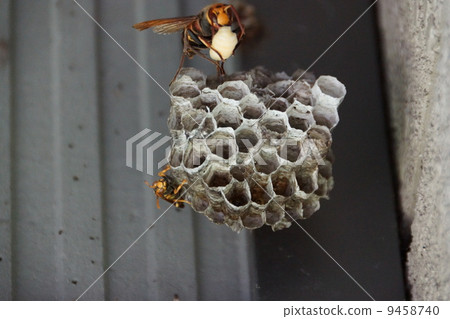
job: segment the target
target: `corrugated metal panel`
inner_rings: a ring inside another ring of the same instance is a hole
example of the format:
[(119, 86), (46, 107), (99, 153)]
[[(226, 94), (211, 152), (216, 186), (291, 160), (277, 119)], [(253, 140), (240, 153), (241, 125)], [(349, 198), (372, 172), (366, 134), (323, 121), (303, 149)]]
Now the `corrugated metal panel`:
[[(13, 290), (15, 299), (72, 299), (102, 271), (103, 257), (102, 215), (99, 143), (97, 73), (95, 26), (83, 20), (82, 14), (74, 7), (74, 3), (63, 1), (16, 1), (13, 6), (14, 36), (15, 40), (14, 57), (13, 159), (14, 163), (13, 176), (14, 193), (13, 198)], [(86, 296), (90, 299), (102, 299), (104, 294), (101, 282), (92, 288)], [(86, 7), (92, 11), (92, 2), (85, 2)]]
[[(0, 270), (0, 299), (38, 300), (75, 300), (97, 277), (123, 253), (168, 206), (157, 211), (153, 194), (143, 183), (148, 176), (125, 166), (125, 141), (145, 127), (167, 135), (168, 96), (72, 1), (38, 1), (22, 0), (13, 2), (0, 1), (1, 29), (0, 39), (5, 38), (7, 43), (10, 29), (14, 39), (12, 59), (0, 64), (1, 86), (9, 90), (9, 61), (13, 61), (12, 70), (12, 104), (6, 93), (1, 95), (1, 160)], [(186, 209), (179, 212), (172, 209), (121, 258), (82, 298), (89, 300), (171, 300), (176, 293), (183, 300), (210, 299), (252, 299), (252, 241), (249, 233), (234, 234), (229, 229), (209, 223), (205, 218)], [(180, 55), (179, 39), (137, 32), (130, 27), (133, 23), (146, 19), (183, 14), (177, 1), (127, 1), (78, 1), (95, 19), (166, 88), (176, 69)], [(11, 228), (9, 204), (11, 196), (14, 220)], [(164, 153), (162, 149), (156, 156), (163, 159)], [(204, 5), (199, 1), (196, 10)], [(12, 142), (11, 155), (8, 146)], [(11, 111), (12, 122), (8, 120)]]
[(10, 117), (11, 111), (11, 97), (10, 93), (11, 81), (10, 72), (11, 68), (10, 61), (10, 43), (11, 39), (10, 34), (10, 17), (9, 17), (11, 2), (2, 0), (0, 3), (0, 300), (9, 300), (12, 298), (11, 275), (11, 191), (10, 187), (11, 179), (11, 155), (10, 151), (11, 133)]

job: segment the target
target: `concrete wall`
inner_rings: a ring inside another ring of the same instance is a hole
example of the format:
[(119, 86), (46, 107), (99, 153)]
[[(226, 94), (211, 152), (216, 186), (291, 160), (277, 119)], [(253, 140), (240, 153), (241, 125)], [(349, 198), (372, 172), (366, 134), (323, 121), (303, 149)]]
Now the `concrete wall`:
[(379, 13), (381, 32), (384, 48), (385, 64), (398, 176), (401, 208), (404, 215), (404, 226), (411, 235), (412, 240), (407, 258), (407, 274), (413, 300), (450, 300), (450, 207), (450, 2), (442, 0), (423, 0), (411, 1), (379, 0)]

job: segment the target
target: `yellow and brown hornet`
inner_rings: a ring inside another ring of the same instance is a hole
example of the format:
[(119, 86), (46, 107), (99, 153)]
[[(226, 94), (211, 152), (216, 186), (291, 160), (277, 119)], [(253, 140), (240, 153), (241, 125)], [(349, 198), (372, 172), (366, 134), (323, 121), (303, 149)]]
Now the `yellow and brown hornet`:
[(184, 203), (190, 204), (191, 203), (181, 198), (181, 194), (179, 192), (183, 186), (183, 185), (187, 183), (187, 180), (183, 180), (181, 184), (177, 186), (173, 186), (176, 184), (175, 180), (171, 177), (164, 174), (172, 168), (168, 164), (165, 169), (158, 173), (161, 178), (153, 183), (153, 185), (146, 181), (145, 180), (146, 185), (154, 190), (157, 200), (157, 208), (160, 208), (159, 202), (159, 198), (163, 199), (170, 203), (174, 203), (174, 207), (180, 208), (184, 207)]
[[(183, 52), (179, 67), (172, 81), (176, 78), (180, 70), (184, 63), (185, 56), (191, 58), (196, 54), (216, 65), (219, 76), (226, 74), (223, 65), (226, 59), (233, 55), (245, 33), (244, 28), (239, 18), (237, 11), (232, 5), (218, 3), (204, 7), (199, 14), (195, 16), (161, 19), (147, 21), (136, 24), (132, 27), (141, 31), (152, 27), (154, 32), (162, 34), (167, 34), (182, 31), (182, 36)], [(200, 50), (209, 48), (209, 57)]]

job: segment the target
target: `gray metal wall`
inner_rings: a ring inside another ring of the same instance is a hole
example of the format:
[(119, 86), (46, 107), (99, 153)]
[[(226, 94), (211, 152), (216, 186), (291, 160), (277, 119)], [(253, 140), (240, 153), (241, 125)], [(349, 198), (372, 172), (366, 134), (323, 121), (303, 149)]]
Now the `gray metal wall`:
[[(169, 206), (165, 204), (157, 211), (153, 192), (144, 185), (144, 179), (152, 178), (125, 166), (125, 140), (145, 128), (167, 134), (168, 97), (72, 0), (0, 0), (0, 300), (74, 300)], [(247, 300), (253, 297), (252, 262), (252, 240), (248, 231), (237, 235), (225, 227), (214, 225), (187, 208), (182, 211), (171, 210), (124, 255), (122, 259), (83, 296), (83, 300), (172, 300), (175, 294), (184, 300)], [(175, 35), (170, 39), (147, 32), (139, 33), (131, 28), (132, 24), (146, 19), (184, 15), (179, 1), (110, 1), (79, 0), (80, 4), (166, 89), (177, 67), (181, 51), (179, 37)], [(204, 1), (189, 1), (195, 12), (204, 5)], [(156, 155), (163, 159), (163, 150)]]

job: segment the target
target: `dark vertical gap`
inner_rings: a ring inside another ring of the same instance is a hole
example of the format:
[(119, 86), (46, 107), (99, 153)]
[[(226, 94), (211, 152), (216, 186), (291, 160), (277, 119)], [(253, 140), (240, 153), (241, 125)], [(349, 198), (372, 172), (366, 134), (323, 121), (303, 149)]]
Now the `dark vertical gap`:
[[(48, 8), (50, 17), (49, 24), (53, 26), (50, 30), (50, 35), (51, 43), (49, 47), (50, 65), (50, 84), (51, 96), (50, 100), (51, 105), (53, 134), (51, 143), (54, 154), (52, 169), (53, 177), (53, 190), (54, 211), (53, 217), (57, 228), (63, 229), (64, 221), (64, 207), (62, 174), (63, 176), (62, 159), (61, 125), (62, 120), (61, 115), (61, 89), (60, 85), (61, 79), (61, 55), (62, 45), (61, 47), (60, 18), (61, 11), (57, 6), (55, 1), (48, 1)], [(63, 259), (55, 258), (55, 283), (56, 295), (64, 296), (65, 289), (64, 285), (65, 279), (65, 267)], [(55, 256), (63, 255), (65, 246), (62, 237), (59, 236), (55, 238)]]
[(187, 10), (187, 6), (185, 1), (179, 0), (178, 1), (178, 2), (180, 10), (179, 9), (180, 13), (180, 16), (185, 16), (192, 15), (192, 13), (188, 13)]
[(16, 243), (17, 215), (15, 212), (17, 199), (16, 198), (16, 169), (15, 160), (16, 147), (15, 149), (16, 141), (14, 131), (16, 120), (16, 111), (17, 111), (15, 95), (16, 91), (15, 67), (16, 47), (16, 41), (17, 37), (15, 36), (16, 28), (15, 22), (17, 19), (15, 7), (16, 3), (15, 1), (10, 1), (9, 14), (10, 19), (9, 24), (10, 29), (9, 46), (10, 51), (9, 52), (10, 70), (9, 74), (10, 82), (10, 117), (9, 121), (10, 125), (10, 165), (11, 172), (10, 176), (11, 192), (10, 215), (11, 213), (11, 241), (10, 245), (11, 253), (11, 296), (12, 300), (17, 300), (17, 267), (13, 267), (17, 262), (16, 254), (17, 248), (15, 244)]
[[(320, 202), (322, 208), (309, 219), (299, 222), (375, 299), (402, 300), (405, 294), (400, 252), (396, 247), (398, 243), (397, 211), (392, 180), (393, 169), (387, 142), (385, 112), (380, 112), (386, 97), (381, 100), (379, 95), (386, 93), (380, 90), (380, 63), (378, 39), (374, 31), (373, 13), (368, 12), (325, 54), (311, 70), (317, 75), (328, 74), (335, 76), (347, 87), (348, 94), (340, 110), (341, 122), (333, 133), (333, 149), (337, 155), (333, 169), (336, 183), (329, 200)], [(355, 2), (348, 0), (335, 1), (325, 0), (285, 1), (282, 6), (274, 7), (271, 1), (248, 0), (255, 7), (265, 29), (264, 38), (250, 50), (245, 51), (243, 60), (246, 68), (263, 65), (274, 71), (290, 73), (297, 68), (306, 68), (374, 1)], [(259, 299), (264, 300), (367, 300), (367, 296), (294, 224), (289, 229), (274, 232), (267, 226), (255, 231)], [(363, 149), (354, 149), (365, 145)], [(369, 223), (366, 216), (370, 216)]]
[(394, 190), (396, 215), (397, 219), (398, 235), (399, 239), (401, 256), (401, 262), (403, 273), (403, 278), (405, 290), (405, 296), (406, 300), (411, 300), (411, 295), (410, 286), (408, 285), (406, 264), (407, 260), (407, 255), (412, 238), (410, 229), (407, 227), (403, 217), (399, 193), (400, 187), (396, 158), (394, 134), (391, 127), (392, 119), (390, 109), (393, 106), (389, 104), (388, 89), (388, 80), (386, 66), (386, 62), (382, 50), (383, 43), (381, 31), (379, 6), (377, 4), (377, 10), (373, 11), (374, 21), (375, 36), (377, 47), (376, 55), (379, 66), (380, 78), (381, 96), (386, 124), (385, 127), (386, 145), (388, 145), (389, 160), (391, 168), (390, 172)]
[[(104, 271), (110, 266), (109, 261), (109, 252), (107, 218), (106, 195), (106, 191), (104, 185), (106, 185), (106, 168), (104, 163), (106, 162), (104, 141), (106, 132), (104, 128), (105, 126), (104, 122), (103, 109), (104, 106), (102, 96), (103, 89), (102, 82), (102, 48), (101, 35), (103, 31), (95, 25), (96, 30), (95, 35), (95, 57), (96, 61), (97, 103), (98, 140), (99, 152), (99, 173), (101, 200), (102, 235), (103, 271)], [(104, 292), (104, 300), (111, 300), (110, 291), (110, 278), (108, 272), (102, 277)], [(100, 12), (101, 12), (103, 1), (96, 1), (94, 4), (94, 8), (93, 17), (102, 25)]]

